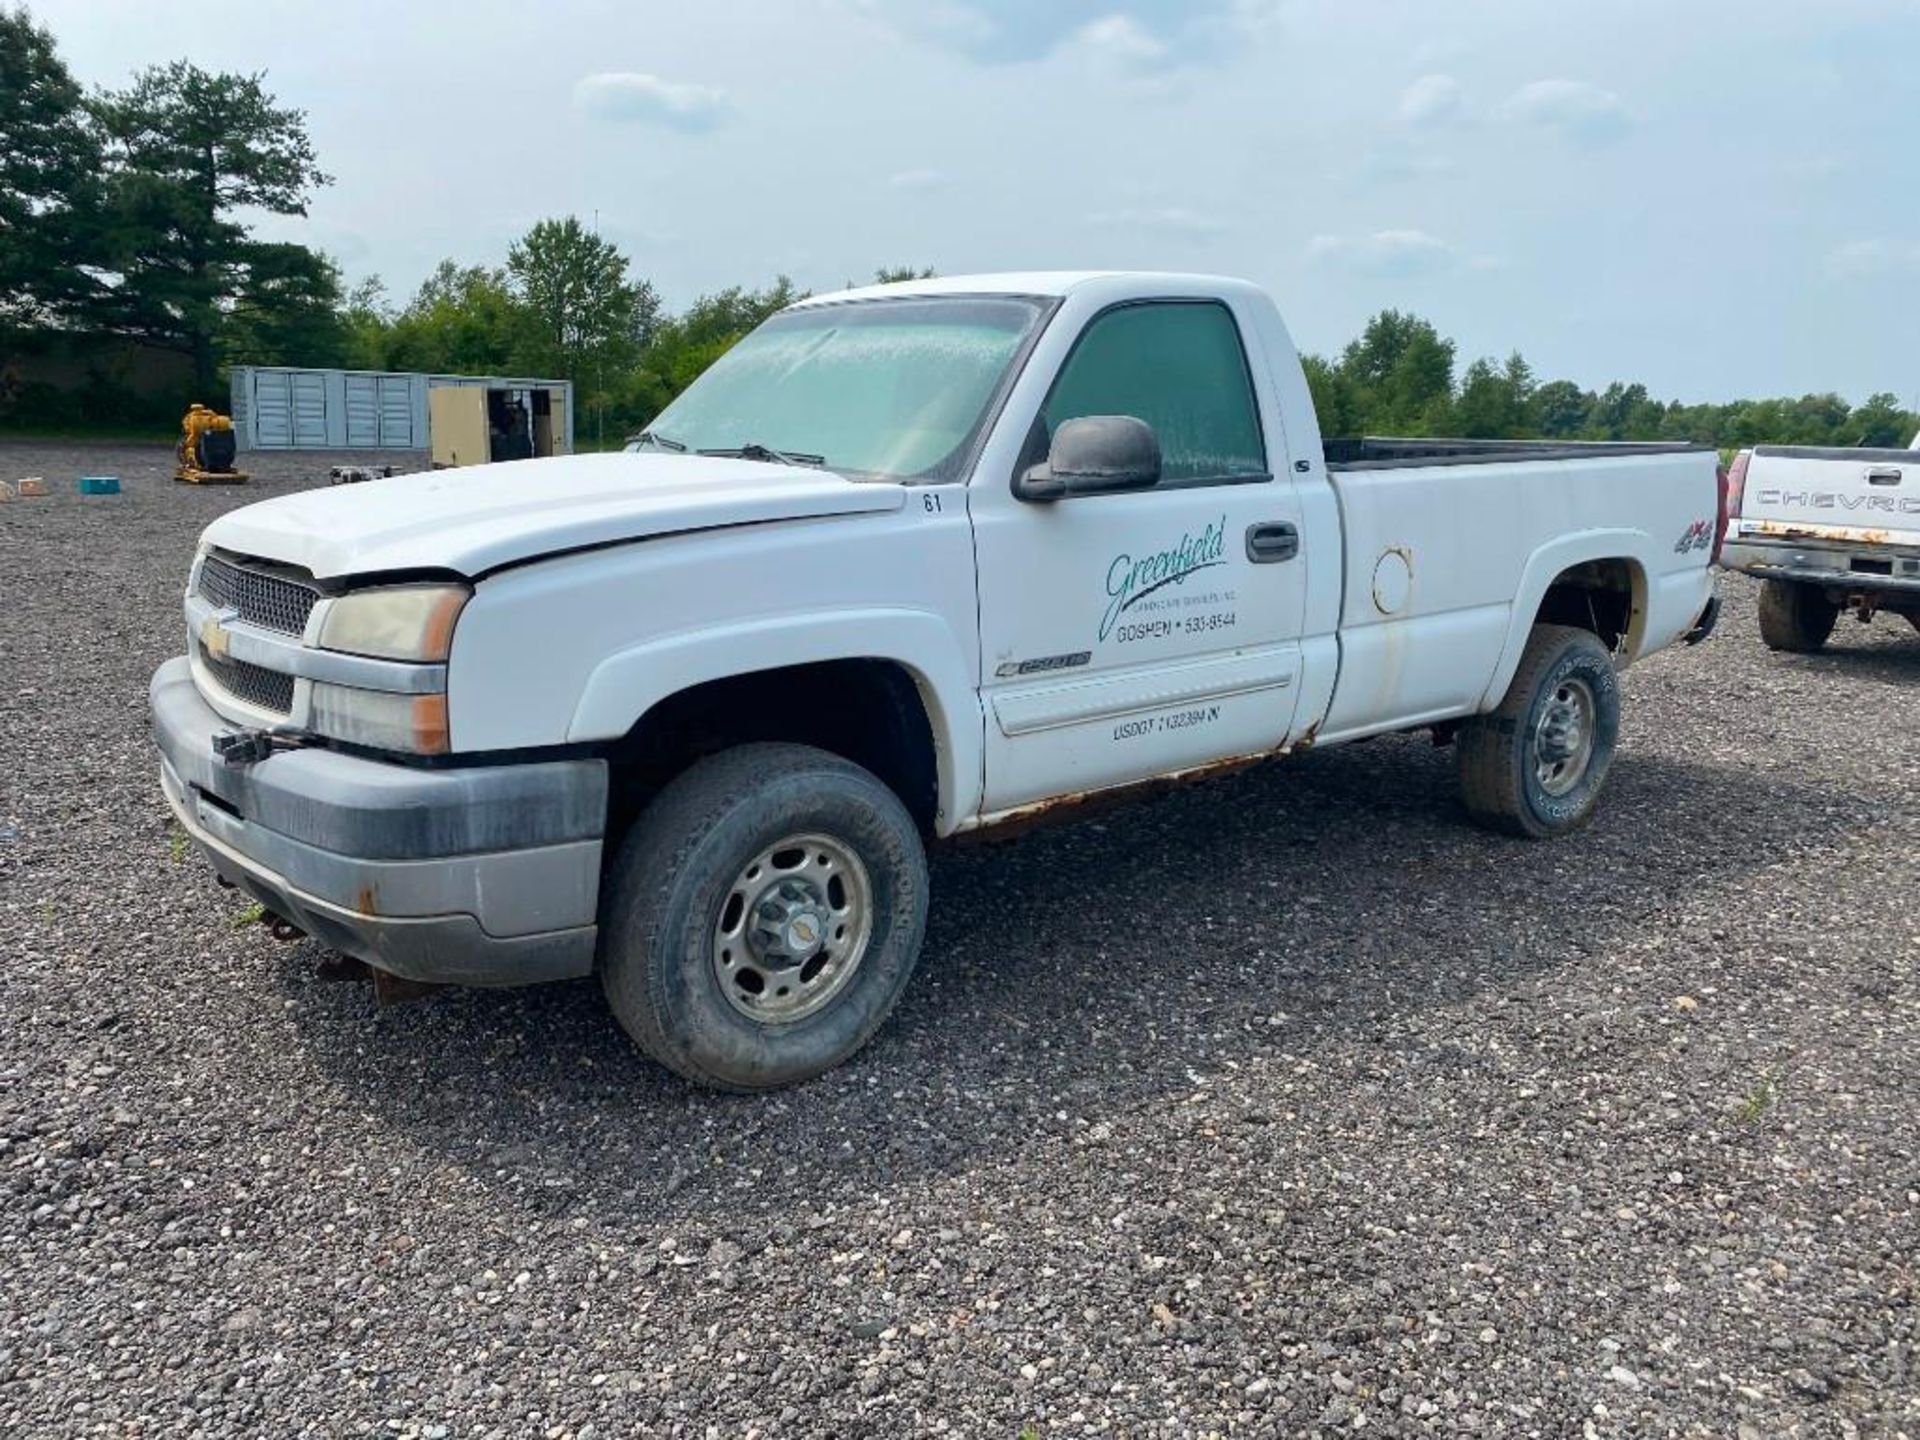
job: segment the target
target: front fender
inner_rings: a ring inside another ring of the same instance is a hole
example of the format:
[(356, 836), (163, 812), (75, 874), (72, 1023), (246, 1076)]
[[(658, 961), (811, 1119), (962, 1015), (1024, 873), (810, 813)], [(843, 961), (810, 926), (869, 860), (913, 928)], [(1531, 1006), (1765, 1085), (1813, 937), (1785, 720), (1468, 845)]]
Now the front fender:
[(568, 727), (569, 742), (609, 741), (626, 735), (649, 710), (672, 695), (700, 684), (776, 668), (838, 660), (871, 659), (896, 662), (914, 677), (927, 711), (936, 749), (940, 796), (937, 829), (944, 835), (977, 811), (982, 798), (983, 724), (978, 695), (958, 638), (936, 613), (911, 609), (863, 608), (805, 612), (741, 621), (658, 637), (606, 657), (590, 674)]
[(1646, 532), (1627, 529), (1600, 529), (1561, 536), (1534, 551), (1524, 567), (1500, 658), (1479, 707), (1483, 713), (1500, 703), (1517, 670), (1538, 611), (1553, 581), (1568, 568), (1592, 561), (1625, 559), (1633, 569), (1635, 590), (1633, 620), (1626, 642), (1625, 655), (1628, 660), (1638, 658), (1644, 637), (1648, 575), (1652, 572), (1653, 542)]

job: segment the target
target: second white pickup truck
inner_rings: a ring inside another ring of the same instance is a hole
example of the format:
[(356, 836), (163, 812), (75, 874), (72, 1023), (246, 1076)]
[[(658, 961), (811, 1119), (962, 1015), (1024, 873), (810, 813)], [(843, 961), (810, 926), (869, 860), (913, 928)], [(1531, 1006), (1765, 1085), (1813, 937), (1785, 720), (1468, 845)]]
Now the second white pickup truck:
[(1840, 615), (1849, 612), (1865, 623), (1882, 610), (1903, 616), (1920, 629), (1920, 435), (1911, 449), (1763, 447), (1741, 452), (1731, 465), (1728, 533), (1722, 564), (1760, 578), (1759, 623), (1764, 642), (1775, 651), (1809, 653), (1824, 647)]
[(187, 653), (156, 673), (150, 692), (166, 800), (219, 872), (285, 921), (384, 972), (421, 981), (506, 985), (598, 973), (616, 1015), (647, 1053), (702, 1084), (754, 1091), (810, 1077), (852, 1054), (882, 1023), (915, 967), (930, 899), (925, 843), (1146, 781), (1199, 775), (1306, 747), (1422, 728), (1454, 741), (1466, 811), (1521, 836), (1558, 836), (1591, 816), (1615, 753), (1622, 667), (1713, 624), (1710, 562), (1725, 520), (1714, 454), (1680, 446), (1321, 440), (1302, 366), (1273, 303), (1250, 284), (1180, 275), (1048, 273), (921, 281), (809, 299), (769, 319), (677, 399), (625, 453), (500, 464), (284, 496), (230, 513), (208, 527), (186, 584)]

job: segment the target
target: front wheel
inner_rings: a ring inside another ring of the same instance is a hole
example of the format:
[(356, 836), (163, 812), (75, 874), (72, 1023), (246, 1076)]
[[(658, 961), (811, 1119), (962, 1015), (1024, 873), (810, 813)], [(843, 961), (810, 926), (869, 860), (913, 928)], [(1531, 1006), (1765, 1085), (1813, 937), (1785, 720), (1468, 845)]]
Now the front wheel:
[(1479, 824), (1531, 838), (1547, 838), (1571, 832), (1588, 822), (1595, 809), (1617, 746), (1620, 712), (1619, 684), (1611, 656), (1593, 633), (1567, 626), (1537, 625), (1532, 631), (1518, 669), (1499, 707), (1462, 725), (1457, 744), (1460, 786), (1466, 808)]
[(918, 829), (899, 799), (870, 772), (823, 751), (790, 744), (751, 744), (700, 761), (667, 786), (636, 822), (612, 868), (600, 963), (603, 986), (616, 1017), (644, 1052), (688, 1079), (715, 1089), (757, 1092), (807, 1080), (848, 1058), (877, 1030), (904, 989), (918, 958), (928, 907), (928, 870)]

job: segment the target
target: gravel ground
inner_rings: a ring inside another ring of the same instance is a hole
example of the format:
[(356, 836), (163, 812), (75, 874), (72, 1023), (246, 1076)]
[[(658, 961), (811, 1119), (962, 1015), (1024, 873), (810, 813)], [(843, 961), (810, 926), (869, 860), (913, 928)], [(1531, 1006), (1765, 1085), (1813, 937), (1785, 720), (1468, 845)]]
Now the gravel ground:
[[(197, 529), (225, 508), (320, 481), (332, 457), (266, 458), (245, 490), (174, 487), (161, 450), (0, 446), (0, 475), (45, 473), (59, 493), (0, 507), (0, 1424), (6, 1435), (985, 1436), (1112, 1434), (1920, 1435), (1920, 928), (1914, 908), (1920, 642), (1903, 622), (1844, 627), (1824, 657), (1772, 657), (1755, 637), (1752, 587), (1731, 578), (1723, 633), (1630, 674), (1623, 753), (1595, 827), (1567, 844), (1503, 842), (1462, 823), (1447, 758), (1416, 738), (1323, 752), (1020, 838), (941, 854), (925, 963), (891, 1026), (850, 1066), (798, 1091), (751, 1101), (694, 1093), (639, 1057), (588, 983), (376, 1009), (366, 988), (319, 980), (315, 944), (278, 945), (178, 842), (158, 793), (145, 728), (148, 673), (181, 645), (178, 594)], [(84, 469), (126, 476), (120, 498), (80, 499), (69, 482)]]

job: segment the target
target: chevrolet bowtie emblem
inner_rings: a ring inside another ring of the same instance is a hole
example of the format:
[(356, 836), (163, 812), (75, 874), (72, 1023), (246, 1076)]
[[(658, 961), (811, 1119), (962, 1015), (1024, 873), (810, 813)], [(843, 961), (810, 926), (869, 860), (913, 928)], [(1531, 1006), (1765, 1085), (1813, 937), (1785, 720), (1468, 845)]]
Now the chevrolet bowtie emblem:
[(205, 652), (212, 658), (224, 660), (230, 657), (231, 645), (231, 633), (222, 622), (222, 617), (210, 616), (202, 621), (199, 631), (200, 642)]

